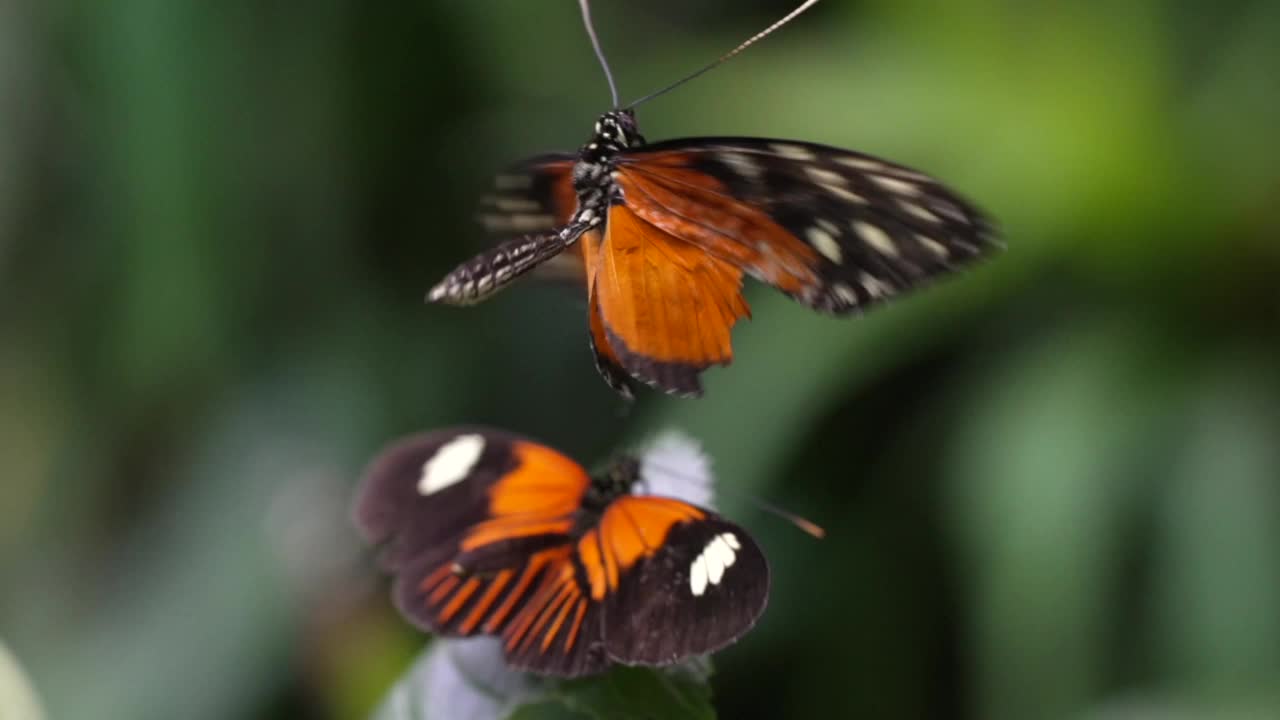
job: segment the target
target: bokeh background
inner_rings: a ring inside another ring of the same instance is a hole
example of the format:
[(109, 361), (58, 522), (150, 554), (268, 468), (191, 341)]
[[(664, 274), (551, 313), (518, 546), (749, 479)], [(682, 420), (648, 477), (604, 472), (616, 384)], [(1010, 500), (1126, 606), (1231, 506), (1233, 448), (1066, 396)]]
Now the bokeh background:
[[(760, 629), (717, 658), (716, 701), (723, 717), (1280, 718), (1280, 84), (1280, 5), (1267, 1), (830, 1), (732, 63), (639, 111), (650, 139), (707, 133), (794, 137), (877, 153), (939, 174), (1000, 219), (1009, 247), (996, 261), (859, 320), (821, 318), (761, 287), (750, 292), (756, 319), (737, 328), (735, 365), (707, 373), (707, 397), (691, 402), (647, 394), (627, 413), (592, 371), (580, 290), (524, 283), (472, 310), (424, 306), (424, 290), (485, 242), (470, 211), (493, 170), (526, 154), (580, 145), (609, 99), (571, 0), (0, 1), (0, 639), (27, 669), (52, 718), (363, 718), (425, 642), (396, 616), (347, 518), (352, 489), (363, 465), (386, 440), (417, 429), (474, 421), (515, 429), (592, 460), (671, 425), (700, 437), (717, 462), (726, 511), (756, 532), (772, 559), (776, 588)], [(789, 9), (790, 0), (596, 1), (597, 23), (626, 97), (638, 96), (705, 62)], [(828, 526), (821, 543), (751, 508), (743, 496), (756, 493)]]

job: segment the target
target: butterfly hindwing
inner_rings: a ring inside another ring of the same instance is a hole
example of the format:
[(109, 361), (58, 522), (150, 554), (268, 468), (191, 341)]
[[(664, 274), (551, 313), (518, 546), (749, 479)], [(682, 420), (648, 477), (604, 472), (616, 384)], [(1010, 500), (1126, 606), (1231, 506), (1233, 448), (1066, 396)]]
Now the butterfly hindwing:
[(355, 522), (370, 545), (381, 546), (380, 560), (385, 569), (394, 571), (418, 556), (442, 547), (453, 548), (466, 528), (484, 520), (489, 510), (488, 490), (500, 479), (510, 473), (519, 463), (515, 448), (520, 438), (506, 433), (479, 428), (455, 428), (450, 430), (422, 433), (405, 438), (384, 449), (366, 470), (355, 510)]
[(551, 153), (530, 158), (497, 174), (494, 178), (492, 190), (482, 197), (477, 216), (485, 230), (496, 235), (505, 236), (549, 231), (566, 223), (576, 207), (576, 196), (572, 185), (571, 176), (576, 155), (568, 153)]
[[(476, 218), (487, 232), (500, 237), (537, 233), (550, 233), (568, 222), (577, 206), (576, 196), (572, 183), (572, 171), (577, 155), (570, 153), (551, 153), (530, 158), (497, 174), (494, 178), (490, 192), (482, 197)], [(533, 273), (542, 280), (582, 284), (584, 279), (583, 264), (580, 252), (572, 249), (546, 260)]]
[(592, 325), (597, 357), (620, 366), (635, 378), (668, 392), (694, 396), (702, 393), (697, 374), (709, 366), (728, 364), (732, 358), (730, 331), (737, 320), (750, 314), (741, 292), (742, 272), (730, 263), (674, 237), (634, 214), (626, 204), (611, 207), (602, 243), (589, 238), (582, 243), (590, 284), (592, 312), (598, 311), (598, 325)]
[[(981, 212), (936, 180), (914, 170), (864, 154), (811, 143), (749, 138), (694, 138), (659, 143), (628, 152), (619, 159), (620, 183), (647, 186), (650, 191), (628, 195), (627, 201), (652, 220), (662, 216), (673, 225), (700, 226), (708, 232), (684, 232), (677, 235), (719, 255), (761, 253), (740, 267), (813, 308), (838, 314), (867, 307), (965, 265), (997, 248), (993, 227)], [(682, 189), (687, 200), (682, 204), (670, 198)]]

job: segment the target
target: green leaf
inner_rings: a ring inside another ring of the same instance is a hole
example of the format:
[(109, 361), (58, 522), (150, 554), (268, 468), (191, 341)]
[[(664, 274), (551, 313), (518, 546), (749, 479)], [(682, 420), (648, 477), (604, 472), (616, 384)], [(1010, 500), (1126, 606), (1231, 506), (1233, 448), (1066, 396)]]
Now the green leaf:
[(565, 683), (557, 694), (567, 708), (600, 720), (646, 720), (654, 718), (677, 720), (714, 720), (716, 714), (711, 702), (711, 691), (707, 681), (707, 673), (697, 669), (681, 668), (666, 671), (643, 668), (618, 667), (599, 677)]

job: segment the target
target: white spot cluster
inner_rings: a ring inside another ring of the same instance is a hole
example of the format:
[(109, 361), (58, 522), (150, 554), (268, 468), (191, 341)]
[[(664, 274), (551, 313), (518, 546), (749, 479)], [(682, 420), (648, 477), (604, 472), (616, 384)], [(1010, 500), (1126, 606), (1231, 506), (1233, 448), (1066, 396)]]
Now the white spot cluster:
[(690, 590), (695, 597), (703, 596), (709, 586), (718, 585), (724, 576), (726, 570), (733, 565), (736, 559), (736, 552), (741, 546), (735, 535), (730, 532), (724, 532), (714, 537), (690, 565)]
[(710, 460), (697, 441), (680, 431), (668, 430), (653, 439), (640, 454), (640, 480), (637, 490), (643, 490), (645, 494), (675, 498), (694, 505), (714, 510), (714, 479), (711, 471)]
[(443, 445), (429, 458), (424, 462), (417, 487), (419, 494), (426, 496), (443, 490), (465, 479), (481, 456), (485, 445), (484, 436), (477, 434), (464, 434), (456, 437)]

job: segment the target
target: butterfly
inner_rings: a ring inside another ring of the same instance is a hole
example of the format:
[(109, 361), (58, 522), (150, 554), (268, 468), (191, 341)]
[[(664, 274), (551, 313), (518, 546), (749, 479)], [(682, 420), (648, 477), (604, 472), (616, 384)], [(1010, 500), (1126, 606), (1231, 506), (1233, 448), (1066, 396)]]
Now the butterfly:
[[(695, 397), (703, 393), (699, 375), (710, 366), (729, 364), (733, 357), (731, 329), (751, 312), (742, 294), (744, 277), (751, 277), (816, 310), (837, 315), (861, 311), (963, 267), (999, 247), (991, 221), (973, 205), (928, 174), (870, 155), (809, 142), (741, 137), (696, 137), (647, 144), (638, 127), (633, 106), (703, 73), (768, 34), (817, 1), (812, 0), (717, 61), (665, 89), (600, 116), (588, 141), (577, 152), (538, 156), (496, 176), (494, 192), (483, 201), (481, 219), (489, 231), (519, 235), (458, 266), (428, 292), (428, 301), (457, 305), (477, 303), (570, 248), (576, 248), (586, 286), (589, 338), (598, 371), (609, 385), (628, 398), (635, 380), (670, 394)], [(583, 3), (585, 21), (612, 88), (614, 86)]]
[(664, 666), (723, 648), (751, 628), (766, 607), (770, 571), (761, 549), (743, 529), (703, 507), (670, 497), (633, 494), (649, 480), (642, 458), (625, 454), (614, 459), (603, 473), (592, 476), (574, 460), (536, 441), (496, 430), (462, 427), (410, 436), (390, 446), (372, 462), (362, 481), (356, 506), (356, 523), (369, 543), (383, 547), (378, 562), (395, 577), (393, 597), (401, 613), (420, 627), (443, 636), (487, 635), (500, 637), (507, 662), (516, 669), (568, 677), (597, 673), (612, 664)]

